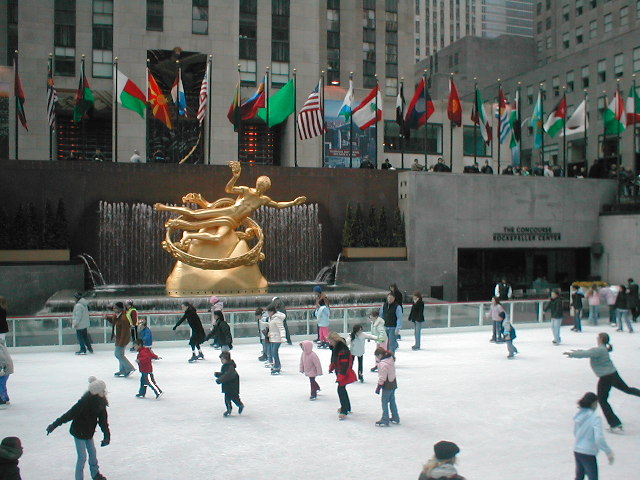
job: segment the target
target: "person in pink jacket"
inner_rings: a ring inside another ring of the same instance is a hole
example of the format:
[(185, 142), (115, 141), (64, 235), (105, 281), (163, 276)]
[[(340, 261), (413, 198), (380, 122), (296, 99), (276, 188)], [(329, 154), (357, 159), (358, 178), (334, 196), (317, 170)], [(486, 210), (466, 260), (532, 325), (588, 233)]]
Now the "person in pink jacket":
[(300, 361), (300, 373), (302, 373), (308, 377), (310, 382), (311, 393), (310, 400), (316, 400), (318, 391), (320, 391), (320, 387), (316, 381), (316, 377), (322, 375), (322, 370), (321, 363), (318, 356), (313, 350), (313, 342), (306, 340), (299, 343), (302, 350)]
[(598, 325), (600, 304), (601, 302), (600, 293), (596, 284), (593, 284), (589, 289), (586, 294), (587, 299), (589, 307), (589, 321), (591, 325)]
[[(381, 399), (382, 407), (382, 416), (380, 420), (376, 422), (376, 426), (389, 426), (389, 422), (396, 424), (400, 423), (398, 411), (395, 399), (395, 391), (397, 387), (395, 360), (393, 353), (383, 348), (379, 347), (374, 352), (378, 362), (378, 384), (376, 390), (376, 394), (382, 393)], [(391, 420), (389, 417), (389, 407), (391, 411)]]

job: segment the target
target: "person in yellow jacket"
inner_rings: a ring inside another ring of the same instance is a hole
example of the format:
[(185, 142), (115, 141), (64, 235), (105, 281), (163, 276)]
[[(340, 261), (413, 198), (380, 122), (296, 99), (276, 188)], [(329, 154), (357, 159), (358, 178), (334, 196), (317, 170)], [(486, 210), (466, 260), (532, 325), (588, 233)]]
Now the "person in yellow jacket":
[(126, 308), (125, 315), (128, 321), (130, 326), (132, 347), (130, 348), (130, 352), (133, 352), (135, 350), (133, 345), (138, 338), (137, 323), (138, 325), (138, 314), (137, 310), (134, 306), (133, 300), (127, 300), (125, 303)]

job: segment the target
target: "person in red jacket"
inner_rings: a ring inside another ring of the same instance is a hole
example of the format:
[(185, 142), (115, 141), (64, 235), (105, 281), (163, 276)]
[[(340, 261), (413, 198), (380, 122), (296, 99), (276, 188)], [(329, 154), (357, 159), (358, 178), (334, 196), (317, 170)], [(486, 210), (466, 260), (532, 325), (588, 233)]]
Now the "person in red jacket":
[(138, 352), (137, 361), (141, 375), (140, 386), (139, 393), (135, 396), (139, 398), (144, 398), (146, 394), (147, 386), (154, 392), (157, 400), (163, 393), (159, 386), (156, 390), (156, 386), (149, 381), (149, 375), (153, 373), (152, 359), (161, 359), (148, 348), (143, 346), (143, 339), (136, 339), (134, 342), (134, 349)]
[(352, 356), (344, 338), (335, 332), (331, 332), (329, 336), (329, 343), (332, 350), (331, 361), (329, 368), (329, 373), (336, 372), (338, 386), (337, 390), (341, 406), (338, 410), (339, 416), (339, 420), (344, 420), (351, 410), (351, 406), (346, 387), (349, 383), (354, 383), (357, 379), (356, 375), (352, 368)]

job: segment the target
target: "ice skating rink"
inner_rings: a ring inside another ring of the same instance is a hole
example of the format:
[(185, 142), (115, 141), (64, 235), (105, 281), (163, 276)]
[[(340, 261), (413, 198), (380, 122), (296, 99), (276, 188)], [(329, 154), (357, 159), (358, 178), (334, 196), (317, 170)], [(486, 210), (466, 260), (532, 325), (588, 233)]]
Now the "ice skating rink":
[[(112, 377), (118, 366), (111, 345), (100, 347), (93, 356), (77, 357), (72, 352), (12, 351), (16, 372), (7, 383), (12, 406), (0, 411), (0, 436), (20, 436), (25, 450), (20, 462), (23, 479), (73, 479), (76, 453), (67, 423), (46, 437), (45, 427), (72, 406), (87, 389), (87, 377), (94, 375), (107, 382), (111, 446), (97, 449), (101, 472), (110, 480), (135, 478), (143, 480), (197, 479), (254, 480), (318, 479), (376, 479), (415, 480), (432, 451), (432, 444), (444, 438), (460, 445), (459, 473), (471, 480), (557, 480), (573, 478), (573, 419), (577, 400), (587, 391), (595, 391), (597, 380), (586, 359), (566, 359), (562, 351), (595, 346), (596, 334), (602, 330), (611, 334), (612, 358), (622, 377), (630, 386), (640, 386), (640, 334), (619, 333), (607, 325), (574, 333), (563, 326), (563, 346), (552, 346), (550, 328), (519, 329), (516, 344), (521, 353), (515, 360), (507, 360), (506, 345), (489, 343), (490, 331), (437, 334), (424, 333), (422, 351), (411, 351), (412, 336), (406, 331), (397, 353), (398, 401), (401, 425), (382, 428), (373, 425), (380, 416), (380, 397), (374, 394), (377, 375), (368, 371), (373, 364), (373, 343), (368, 343), (365, 358), (365, 382), (348, 386), (353, 412), (345, 421), (338, 421), (336, 410), (338, 405), (334, 376), (327, 373), (330, 351), (318, 351), (326, 374), (318, 379), (322, 389), (316, 402), (309, 401), (309, 381), (298, 372), (300, 349), (297, 344), (281, 347), (282, 375), (273, 378), (258, 360), (258, 344), (238, 344), (232, 352), (241, 378), (241, 397), (247, 407), (241, 416), (223, 417), (223, 397), (212, 373), (219, 370), (218, 350), (204, 346), (206, 360), (188, 365), (190, 351), (184, 342), (158, 345), (153, 350), (164, 359), (154, 362), (155, 376), (165, 395), (156, 401), (150, 391), (146, 399), (136, 399), (140, 376), (137, 371), (128, 379)], [(617, 457), (611, 467), (602, 453), (598, 456), (601, 479), (640, 479), (640, 399), (612, 389), (610, 402), (626, 428), (624, 434), (604, 434)], [(94, 437), (98, 446), (102, 436), (99, 430)]]

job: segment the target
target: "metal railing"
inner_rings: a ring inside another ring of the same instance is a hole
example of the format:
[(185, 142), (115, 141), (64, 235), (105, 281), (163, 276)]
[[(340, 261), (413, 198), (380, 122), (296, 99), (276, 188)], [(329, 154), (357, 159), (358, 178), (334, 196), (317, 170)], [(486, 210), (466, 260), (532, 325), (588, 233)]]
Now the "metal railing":
[[(15, 316), (7, 318), (11, 329), (6, 336), (7, 346), (12, 347), (73, 345), (77, 343), (75, 331), (71, 325), (71, 313), (30, 316)], [(433, 303), (425, 304), (425, 320), (424, 329), (454, 329), (464, 327), (474, 327), (491, 326), (491, 319), (487, 318), (490, 302), (465, 302), (463, 303)], [(174, 332), (172, 328), (184, 313), (180, 311), (156, 312), (146, 312), (138, 311), (138, 315), (147, 319), (148, 326), (152, 330), (154, 341), (185, 340), (189, 339), (190, 331), (186, 322)], [(343, 305), (331, 307), (331, 320), (330, 329), (344, 334), (349, 333), (354, 324), (362, 323), (368, 331), (369, 325), (368, 317), (372, 310), (377, 310), (380, 305), (366, 304), (367, 305)], [(547, 300), (521, 300), (502, 302), (509, 319), (515, 324), (531, 324), (545, 322), (543, 305)], [(244, 309), (237, 309), (224, 312), (234, 338), (258, 337), (258, 328), (254, 310)], [(291, 335), (309, 335), (315, 332), (314, 308), (287, 308), (287, 322)], [(109, 343), (111, 340), (111, 325), (105, 318), (105, 313), (92, 313), (89, 333), (94, 344)], [(207, 333), (211, 325), (211, 314), (207, 312), (199, 312), (200, 317)], [(403, 330), (411, 327), (408, 318), (411, 305), (404, 305)]]

